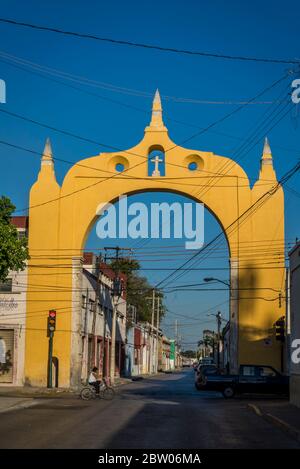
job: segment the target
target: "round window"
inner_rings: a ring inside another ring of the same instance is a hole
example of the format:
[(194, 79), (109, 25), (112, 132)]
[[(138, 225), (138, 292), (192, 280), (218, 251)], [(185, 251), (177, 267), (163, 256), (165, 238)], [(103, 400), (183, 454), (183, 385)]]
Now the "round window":
[(115, 167), (116, 171), (119, 172), (123, 172), (124, 170), (124, 164), (120, 163), (117, 163)]
[(188, 168), (190, 171), (194, 171), (197, 170), (198, 166), (199, 165), (195, 162), (191, 162), (188, 164)]

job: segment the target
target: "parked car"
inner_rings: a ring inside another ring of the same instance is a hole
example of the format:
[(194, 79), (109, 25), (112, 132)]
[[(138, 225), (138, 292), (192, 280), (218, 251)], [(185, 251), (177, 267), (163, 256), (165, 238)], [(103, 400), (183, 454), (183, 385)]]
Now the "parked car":
[(198, 362), (194, 362), (193, 365), (194, 371), (197, 371), (198, 367), (204, 365), (209, 365), (214, 364), (214, 361), (212, 357), (203, 357), (205, 358), (201, 358)]
[(192, 366), (193, 366), (194, 371), (196, 371), (198, 367), (199, 363), (200, 362), (194, 362)]
[(289, 392), (289, 377), (283, 375), (270, 366), (266, 365), (241, 365), (238, 374), (206, 374), (198, 385), (200, 390), (205, 390), (220, 391), (225, 398), (232, 398), (236, 394), (248, 393), (271, 394), (283, 394), (287, 395)]
[(213, 357), (204, 357), (199, 360), (199, 365), (203, 365), (214, 364), (214, 360)]
[(201, 390), (201, 386), (203, 382), (205, 376), (220, 373), (220, 371), (216, 365), (214, 364), (199, 364), (197, 368), (195, 374), (195, 385), (196, 389)]

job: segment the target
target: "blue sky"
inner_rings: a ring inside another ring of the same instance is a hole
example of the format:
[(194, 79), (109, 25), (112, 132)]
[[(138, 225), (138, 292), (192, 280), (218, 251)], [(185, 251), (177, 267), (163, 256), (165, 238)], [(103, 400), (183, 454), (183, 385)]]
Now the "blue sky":
[[(0, 104), (0, 110), (8, 110), (102, 143), (126, 149), (132, 146), (142, 138), (144, 128), (149, 122), (152, 95), (158, 87), (162, 96), (171, 96), (196, 100), (225, 101), (246, 101), (287, 72), (290, 65), (235, 61), (175, 54), (129, 47), (36, 31), (0, 23), (0, 79), (4, 79), (7, 86), (7, 104)], [(300, 2), (238, 2), (173, 1), (113, 1), (109, 2), (72, 0), (44, 2), (30, 1), (0, 0), (1, 17), (102, 36), (177, 48), (208, 51), (226, 54), (275, 58), (300, 58), (299, 45)], [(263, 138), (247, 153), (236, 153), (243, 141), (272, 107), (267, 104), (252, 105), (216, 127), (189, 142), (190, 147), (233, 157), (241, 157), (240, 163), (250, 177), (255, 179), (258, 174)], [(74, 162), (108, 149), (100, 145), (84, 142), (6, 115), (0, 112), (0, 139), (41, 152), (46, 138), (50, 136), (55, 156)], [(215, 292), (179, 292), (167, 295), (167, 304), (171, 311), (165, 320), (168, 325), (179, 319), (186, 344), (197, 340), (203, 327), (211, 327), (215, 321), (201, 312), (228, 299), (227, 291)], [(10, 196), (19, 211), (28, 206), (28, 192), (37, 175), (40, 163), (38, 157), (0, 144), (1, 167), (0, 182), (0, 193)], [(205, 127), (235, 108), (233, 104), (207, 104), (185, 103), (163, 99), (165, 121), (172, 139), (178, 144), (193, 134), (197, 128)], [(278, 178), (298, 161), (300, 153), (299, 135), (300, 123), (299, 110), (295, 108), (268, 134)], [(13, 66), (19, 58), (74, 75), (97, 81), (97, 87), (84, 85), (54, 77), (58, 81), (76, 86), (80, 91), (50, 80), (48, 74), (32, 74), (33, 69), (21, 65)], [(289, 241), (299, 235), (299, 196), (286, 190), (286, 235)], [(217, 276), (226, 280), (227, 271), (197, 271), (183, 277), (181, 283), (201, 282), (204, 276)], [(205, 221), (205, 242), (209, 241), (221, 229), (212, 215), (207, 214)], [(288, 90), (289, 79), (262, 96), (263, 101), (275, 101)], [(203, 262), (203, 268), (225, 267), (227, 263), (225, 242), (221, 255)], [(142, 261), (142, 268), (158, 266), (169, 268), (179, 265), (179, 255), (175, 262), (166, 256), (166, 262)], [(56, 174), (60, 184), (68, 169), (68, 165), (56, 162)], [(158, 282), (167, 273), (162, 271), (144, 271), (152, 282)], [(140, 201), (162, 200), (162, 195), (138, 196)], [(299, 181), (298, 174), (287, 186), (298, 191)], [(92, 231), (88, 244), (98, 248), (98, 241)], [(228, 308), (226, 303), (218, 307), (226, 317)], [(120, 88), (138, 89), (138, 96)], [(199, 319), (199, 323), (175, 314), (180, 314)], [(2, 58), (4, 53), (14, 56), (14, 61)], [(167, 200), (179, 200), (177, 196), (169, 195)], [(159, 246), (167, 245), (167, 241), (160, 240)]]

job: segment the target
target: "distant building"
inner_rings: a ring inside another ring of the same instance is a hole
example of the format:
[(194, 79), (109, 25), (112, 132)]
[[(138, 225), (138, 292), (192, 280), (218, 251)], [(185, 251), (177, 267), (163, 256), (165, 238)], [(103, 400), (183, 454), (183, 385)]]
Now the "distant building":
[[(23, 272), (11, 271), (8, 276), (5, 282), (0, 283), (0, 385), (15, 385), (20, 386), (24, 384), (24, 366), (25, 344), (26, 314), (27, 267)], [(17, 229), (19, 237), (27, 236), (28, 230), (28, 217), (24, 216), (12, 217), (11, 222)], [(39, 311), (37, 311), (33, 303), (28, 311), (28, 315), (39, 315)], [(39, 288), (37, 280), (36, 288)]]
[[(151, 325), (147, 322), (138, 323), (132, 322), (127, 329), (126, 354), (125, 376), (129, 377), (133, 376), (137, 376), (145, 374), (150, 374), (156, 371), (156, 359), (158, 346), (157, 343), (157, 329), (153, 327), (153, 334), (151, 330)], [(159, 336), (162, 334), (159, 330)]]
[(158, 362), (158, 371), (169, 371), (174, 369), (175, 368), (174, 363), (174, 358), (172, 363), (171, 361), (171, 348), (173, 348), (173, 344), (174, 342), (169, 339), (164, 335), (163, 335), (160, 341), (159, 353)]
[[(300, 243), (299, 241), (289, 253), (290, 275), (290, 324), (287, 325), (290, 330), (290, 344), (293, 346), (293, 342), (300, 339)], [(300, 363), (296, 363), (292, 360), (290, 360), (290, 402), (300, 407)], [(290, 356), (292, 356), (293, 348), (290, 351)], [(300, 355), (298, 352), (298, 358)], [(297, 347), (299, 350), (299, 345)]]

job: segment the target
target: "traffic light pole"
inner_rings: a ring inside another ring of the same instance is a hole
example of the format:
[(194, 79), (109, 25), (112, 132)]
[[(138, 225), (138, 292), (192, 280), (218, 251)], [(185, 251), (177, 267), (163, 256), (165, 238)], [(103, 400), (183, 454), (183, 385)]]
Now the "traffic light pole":
[(47, 383), (47, 388), (52, 388), (52, 366), (53, 348), (53, 340), (54, 332), (51, 331), (49, 334), (48, 356), (48, 364)]
[(52, 388), (52, 369), (53, 347), (53, 341), (54, 333), (56, 326), (56, 311), (54, 310), (50, 310), (48, 315), (47, 322), (47, 336), (49, 337), (48, 354), (47, 378), (47, 386), (48, 388)]

